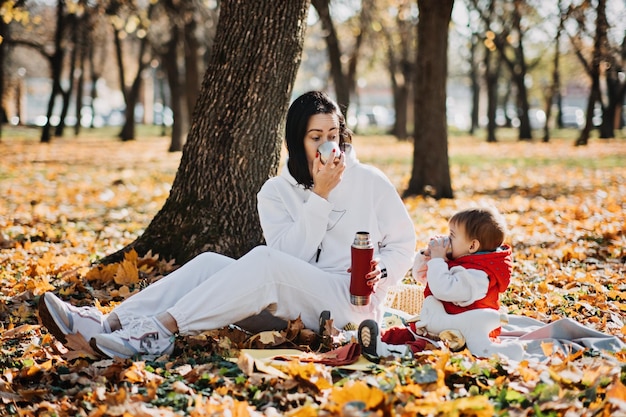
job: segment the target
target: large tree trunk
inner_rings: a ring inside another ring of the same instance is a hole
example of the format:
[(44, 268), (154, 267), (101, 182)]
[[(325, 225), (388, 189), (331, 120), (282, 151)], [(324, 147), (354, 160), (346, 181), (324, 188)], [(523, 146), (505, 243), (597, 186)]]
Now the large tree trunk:
[[(284, 120), (296, 74), (300, 64), (309, 0), (294, 0), (282, 3), (280, 8), (272, 1), (225, 0), (221, 4), (220, 15), (213, 54), (205, 75), (188, 138), (171, 192), (164, 206), (151, 222), (143, 235), (124, 250), (134, 248), (141, 254), (151, 250), (165, 259), (175, 259), (180, 265), (199, 253), (210, 250), (238, 258), (263, 241), (256, 206), (256, 194), (268, 177), (276, 174), (279, 164)], [(119, 252), (108, 257), (104, 262), (116, 261), (121, 256)]]
[(404, 195), (431, 195), (437, 199), (453, 197), (449, 168), (448, 155), (446, 109), (447, 52), (448, 38), (448, 29), (454, 0), (418, 0), (419, 14), (417, 56), (417, 65), (415, 81), (415, 126), (413, 164), (412, 175)]

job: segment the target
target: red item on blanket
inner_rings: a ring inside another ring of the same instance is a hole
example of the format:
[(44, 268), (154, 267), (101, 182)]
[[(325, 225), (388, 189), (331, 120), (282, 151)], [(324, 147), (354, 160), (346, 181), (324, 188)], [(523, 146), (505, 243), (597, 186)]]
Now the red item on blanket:
[(351, 364), (357, 361), (361, 354), (361, 348), (358, 343), (352, 342), (330, 351), (306, 356), (299, 358), (300, 361), (305, 362), (313, 362), (331, 366), (339, 366)]
[(393, 345), (408, 345), (413, 353), (420, 352), (425, 349), (428, 342), (423, 339), (416, 339), (413, 333), (407, 327), (393, 327), (383, 332), (381, 336), (382, 342)]

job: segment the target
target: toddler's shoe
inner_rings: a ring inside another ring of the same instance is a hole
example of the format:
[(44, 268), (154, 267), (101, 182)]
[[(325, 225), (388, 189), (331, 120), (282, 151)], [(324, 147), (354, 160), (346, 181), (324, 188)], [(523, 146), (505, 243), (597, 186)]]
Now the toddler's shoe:
[(52, 293), (48, 291), (40, 297), (38, 305), (39, 315), (43, 324), (53, 336), (63, 344), (67, 343), (66, 335), (80, 333), (80, 335), (88, 341), (95, 335), (109, 332), (108, 326), (106, 326), (106, 317), (95, 306), (77, 307), (63, 301)]
[(101, 354), (110, 358), (118, 357), (126, 359), (136, 356), (140, 356), (148, 359), (171, 354), (174, 349), (175, 336), (154, 318), (142, 317), (134, 320), (127, 326), (121, 329), (108, 334), (97, 334), (91, 339), (90, 344), (93, 349)]
[(465, 337), (463, 335), (460, 330), (454, 329), (449, 329), (443, 331), (439, 333), (439, 339), (445, 343), (451, 351), (456, 352), (461, 350), (465, 347), (466, 343)]

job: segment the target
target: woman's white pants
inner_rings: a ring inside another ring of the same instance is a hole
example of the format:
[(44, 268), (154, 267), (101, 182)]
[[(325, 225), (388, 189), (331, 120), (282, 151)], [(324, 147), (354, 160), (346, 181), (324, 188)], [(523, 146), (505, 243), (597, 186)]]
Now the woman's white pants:
[(302, 260), (266, 246), (258, 246), (238, 260), (215, 253), (208, 252), (199, 255), (180, 268), (126, 300), (113, 310), (124, 328), (133, 318), (140, 316), (156, 316), (164, 312), (171, 314), (176, 321), (181, 335), (193, 335), (208, 330), (217, 329), (258, 314), (267, 308), (271, 309), (276, 316), (286, 320), (292, 320), (300, 316), (306, 328), (317, 329), (320, 314), (324, 309), (331, 312), (335, 327), (340, 328), (351, 322), (357, 324), (366, 319), (377, 319), (380, 299), (376, 293), (372, 295), (370, 304), (366, 306), (355, 306), (350, 303), (349, 288), (349, 274), (334, 274), (326, 272)]

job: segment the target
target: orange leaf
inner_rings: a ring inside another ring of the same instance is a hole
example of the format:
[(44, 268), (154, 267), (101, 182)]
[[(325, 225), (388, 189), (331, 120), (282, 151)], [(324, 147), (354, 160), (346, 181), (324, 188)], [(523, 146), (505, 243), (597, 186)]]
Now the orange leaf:
[(615, 382), (612, 385), (607, 391), (606, 394), (608, 398), (617, 399), (626, 402), (626, 386), (617, 378), (615, 378)]
[(116, 272), (114, 277), (114, 281), (119, 285), (126, 285), (135, 284), (139, 282), (139, 276), (137, 266), (135, 262), (124, 260), (119, 264)]
[(66, 340), (65, 347), (70, 350), (62, 355), (66, 360), (71, 360), (77, 358), (85, 358), (96, 359), (100, 357), (91, 347), (88, 341), (79, 333), (65, 335)]

